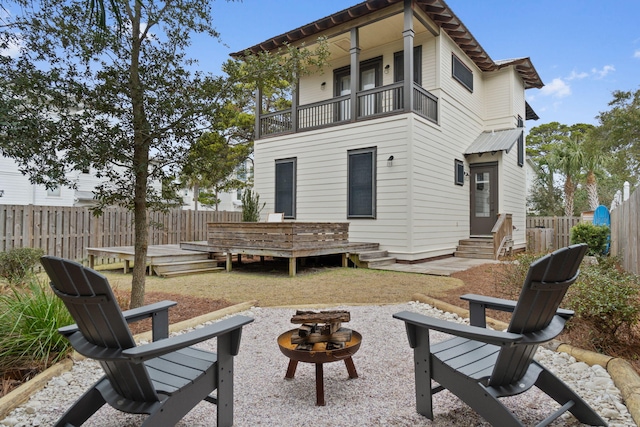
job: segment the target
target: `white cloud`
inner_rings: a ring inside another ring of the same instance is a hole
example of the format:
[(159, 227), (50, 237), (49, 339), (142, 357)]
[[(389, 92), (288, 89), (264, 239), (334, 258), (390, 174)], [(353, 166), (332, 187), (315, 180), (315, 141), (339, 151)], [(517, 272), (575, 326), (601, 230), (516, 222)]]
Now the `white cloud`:
[(21, 41), (16, 42), (18, 43), (10, 42), (7, 49), (0, 49), (0, 55), (15, 58), (20, 55)]
[(607, 76), (610, 72), (614, 72), (616, 68), (612, 65), (606, 65), (600, 70), (598, 70), (594, 68), (592, 69), (592, 73), (596, 75), (597, 78), (603, 78)]
[(560, 78), (556, 78), (551, 81), (551, 83), (547, 84), (540, 90), (542, 95), (548, 96), (552, 96), (556, 98), (562, 98), (571, 95), (571, 89), (569, 85), (564, 81)]
[(640, 49), (639, 49), (635, 51), (633, 57), (635, 58), (639, 58), (640, 60)]
[(574, 70), (573, 70), (570, 75), (565, 79), (568, 80), (573, 80), (577, 79), (579, 80), (588, 77), (589, 74), (585, 72), (581, 72), (579, 73)]

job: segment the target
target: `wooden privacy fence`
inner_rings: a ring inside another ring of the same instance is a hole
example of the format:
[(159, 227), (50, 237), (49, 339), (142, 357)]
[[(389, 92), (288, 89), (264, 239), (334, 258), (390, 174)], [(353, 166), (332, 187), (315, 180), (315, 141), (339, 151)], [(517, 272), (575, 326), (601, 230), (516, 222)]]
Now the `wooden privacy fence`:
[(640, 191), (636, 190), (629, 198), (611, 212), (611, 239), (610, 254), (613, 256), (619, 256), (623, 267), (627, 271), (636, 274), (640, 274), (640, 250), (638, 246), (640, 245)]
[(570, 232), (571, 228), (580, 222), (580, 217), (527, 217), (526, 221), (527, 247), (527, 251), (536, 253), (540, 253), (564, 247), (570, 245)]
[[(42, 248), (46, 254), (76, 260), (84, 260), (86, 256), (86, 247), (130, 246), (134, 244), (133, 213), (123, 208), (107, 208), (101, 216), (95, 217), (87, 207), (67, 207), (20, 205), (0, 205), (0, 252), (20, 247)], [(184, 241), (207, 241), (207, 222), (241, 222), (241, 212), (213, 211), (198, 211), (174, 209), (166, 213), (149, 212), (149, 245), (178, 244)]]

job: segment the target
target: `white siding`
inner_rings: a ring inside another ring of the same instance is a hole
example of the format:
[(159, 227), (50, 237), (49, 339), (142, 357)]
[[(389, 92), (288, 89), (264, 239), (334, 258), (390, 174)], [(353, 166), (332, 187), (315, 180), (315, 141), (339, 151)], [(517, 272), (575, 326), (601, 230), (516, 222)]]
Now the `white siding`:
[[(407, 222), (410, 200), (407, 193), (408, 143), (408, 115), (401, 115), (391, 117), (281, 137), (264, 139), (255, 142), (255, 190), (266, 204), (263, 215), (274, 210), (275, 160), (293, 157), (297, 158), (296, 189), (296, 221), (350, 221), (350, 241), (379, 242), (390, 248), (405, 248), (407, 239)], [(377, 147), (377, 168), (377, 200), (376, 219), (347, 219), (347, 150)], [(391, 166), (387, 166), (387, 160), (393, 154), (394, 159)]]
[[(274, 210), (275, 159), (297, 158), (296, 221), (349, 221), (350, 241), (375, 242), (397, 259), (413, 261), (453, 253), (460, 239), (468, 238), (470, 230), (470, 184), (467, 176), (462, 187), (454, 184), (455, 160), (462, 160), (466, 172), (472, 162), (498, 161), (499, 213), (513, 213), (515, 244), (524, 247), (525, 207), (525, 172), (517, 163), (517, 145), (508, 153), (488, 154), (466, 158), (463, 153), (482, 132), (516, 127), (517, 115), (524, 117), (524, 85), (512, 66), (492, 73), (483, 73), (442, 30), (437, 38), (426, 32), (416, 34), (414, 45), (422, 45), (422, 64), (423, 86), (438, 98), (439, 123), (435, 124), (413, 114), (403, 114), (290, 135), (267, 138), (255, 142), (255, 189), (266, 204), (263, 215)], [(347, 219), (347, 150), (368, 147), (377, 147), (377, 219)], [(349, 65), (349, 56), (345, 54), (331, 59), (331, 67), (320, 74), (303, 78), (301, 82), (300, 105), (330, 99), (333, 95), (333, 69)], [(383, 56), (383, 66), (390, 65), (389, 74), (383, 74), (383, 85), (393, 84), (393, 53), (403, 49), (400, 27), (397, 39), (371, 49), (363, 49), (360, 60)], [(474, 78), (473, 92), (452, 77), (452, 54), (472, 70)], [(393, 165), (387, 167), (387, 157), (394, 155)], [(326, 82), (325, 91), (321, 90), (321, 82)]]

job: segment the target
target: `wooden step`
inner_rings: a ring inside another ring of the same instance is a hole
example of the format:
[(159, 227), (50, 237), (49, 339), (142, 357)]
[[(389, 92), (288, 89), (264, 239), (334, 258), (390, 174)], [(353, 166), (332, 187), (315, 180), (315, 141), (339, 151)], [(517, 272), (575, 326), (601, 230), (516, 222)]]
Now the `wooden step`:
[(493, 239), (489, 237), (472, 237), (472, 238), (460, 240), (457, 249), (454, 253), (454, 257), (473, 259), (494, 259), (495, 257), (493, 250)]
[(159, 276), (164, 278), (175, 277), (186, 275), (199, 274), (217, 272), (225, 271), (225, 267), (213, 267), (211, 268), (205, 268), (201, 269), (187, 270), (168, 272), (164, 272), (162, 275), (158, 274)]
[(195, 259), (197, 260), (162, 263), (154, 265), (154, 272), (159, 276), (163, 277), (180, 272), (207, 270), (216, 270), (222, 267), (218, 267), (218, 263), (216, 260), (204, 259)]

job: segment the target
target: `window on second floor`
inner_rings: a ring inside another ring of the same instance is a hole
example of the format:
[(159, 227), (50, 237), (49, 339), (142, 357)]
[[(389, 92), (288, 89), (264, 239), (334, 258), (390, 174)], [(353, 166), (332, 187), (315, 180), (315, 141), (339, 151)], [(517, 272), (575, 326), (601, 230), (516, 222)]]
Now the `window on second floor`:
[(376, 218), (376, 147), (363, 149), (353, 150), (348, 150), (348, 218)]
[[(413, 79), (416, 84), (422, 85), (422, 46), (414, 46), (414, 66)], [(399, 82), (404, 80), (404, 51), (394, 52), (394, 82)]]
[(452, 76), (470, 91), (473, 92), (473, 74), (471, 70), (458, 58), (454, 55), (452, 55)]
[[(525, 149), (524, 144), (524, 132), (522, 132), (519, 137), (518, 140), (517, 144), (518, 166), (522, 167), (524, 164)], [(518, 117), (518, 128), (524, 128), (524, 123), (523, 119), (519, 116)]]
[(275, 212), (284, 214), (284, 219), (295, 219), (296, 197), (296, 158), (276, 160), (275, 165)]

